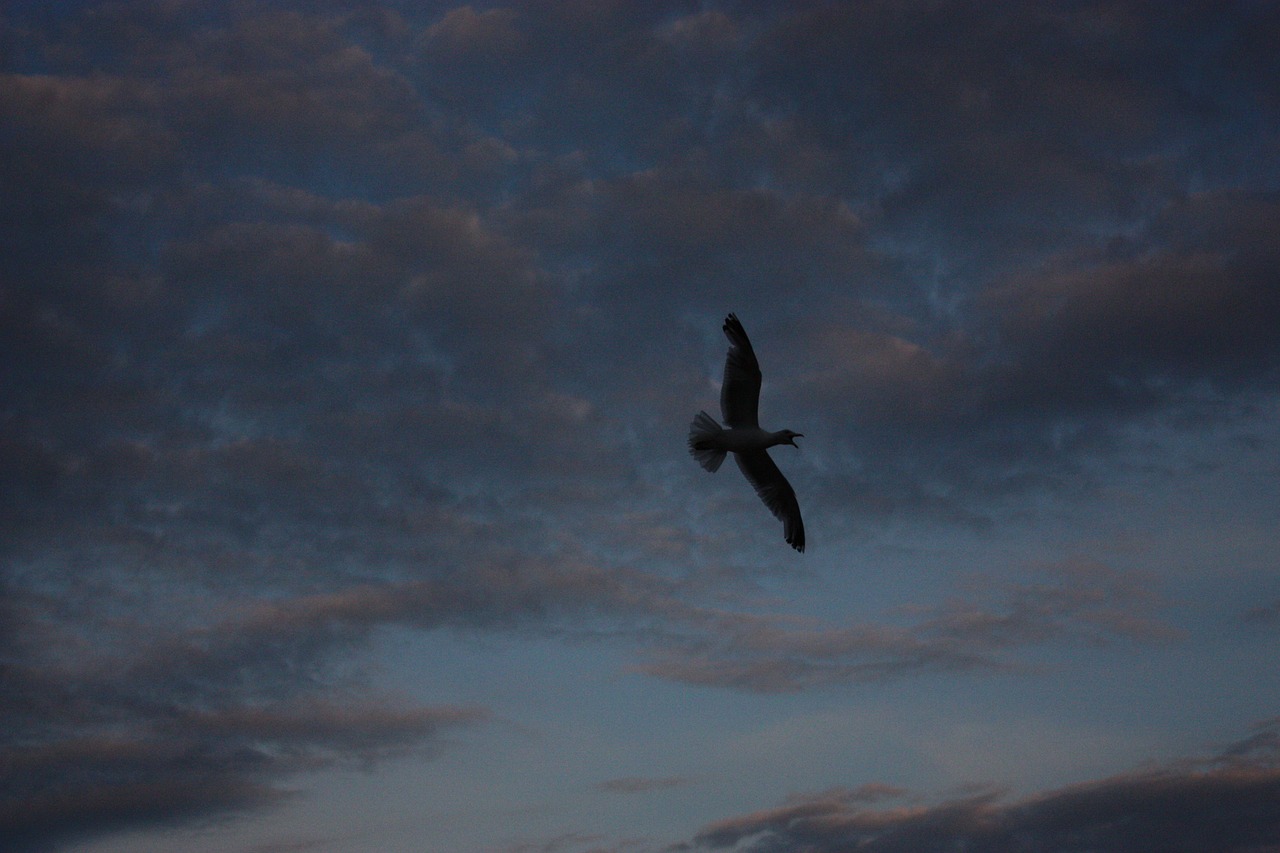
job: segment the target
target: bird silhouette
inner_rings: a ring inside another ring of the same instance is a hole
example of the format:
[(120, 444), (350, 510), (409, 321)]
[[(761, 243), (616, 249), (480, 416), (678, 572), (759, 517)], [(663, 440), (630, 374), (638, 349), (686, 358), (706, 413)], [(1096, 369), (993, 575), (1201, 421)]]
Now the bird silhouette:
[(764, 503), (783, 524), (785, 541), (799, 552), (805, 549), (805, 531), (795, 492), (767, 452), (768, 447), (784, 444), (799, 448), (793, 440), (803, 434), (786, 429), (774, 432), (762, 429), (758, 422), (758, 405), (762, 375), (749, 338), (735, 314), (729, 313), (722, 328), (730, 342), (721, 391), (721, 409), (726, 428), (722, 428), (706, 411), (700, 411), (691, 422), (688, 443), (690, 452), (704, 469), (711, 473), (717, 471), (729, 452), (733, 453), (740, 469)]

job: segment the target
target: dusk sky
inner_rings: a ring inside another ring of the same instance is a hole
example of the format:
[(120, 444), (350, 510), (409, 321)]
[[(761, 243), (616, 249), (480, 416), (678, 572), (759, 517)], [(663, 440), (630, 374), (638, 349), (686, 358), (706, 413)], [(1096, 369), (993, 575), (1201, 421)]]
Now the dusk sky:
[[(944, 850), (1241, 853), (1280, 849), (1280, 2), (650, 2), (269, 2), (265, 0), (6, 1), (0, 27), (0, 849), (33, 853), (829, 853)], [(718, 416), (727, 313), (740, 317), (764, 371), (761, 424), (805, 436), (770, 453), (796, 490), (808, 537), (801, 555), (732, 463), (708, 475), (686, 449), (689, 422), (700, 409)]]

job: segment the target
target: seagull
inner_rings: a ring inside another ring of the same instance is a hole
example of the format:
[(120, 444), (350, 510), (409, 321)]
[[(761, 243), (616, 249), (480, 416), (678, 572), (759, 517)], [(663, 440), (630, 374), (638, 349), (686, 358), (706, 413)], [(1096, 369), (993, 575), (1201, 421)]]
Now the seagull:
[(721, 395), (721, 408), (726, 428), (722, 428), (706, 411), (700, 411), (691, 422), (688, 443), (690, 452), (705, 470), (713, 473), (718, 470), (728, 452), (732, 452), (740, 469), (765, 504), (783, 524), (785, 541), (800, 553), (806, 548), (804, 528), (795, 492), (767, 452), (768, 447), (785, 444), (798, 448), (793, 439), (804, 435), (788, 429), (773, 432), (762, 429), (758, 423), (758, 405), (762, 375), (749, 338), (735, 314), (729, 313), (724, 322), (723, 330), (731, 344), (726, 359)]

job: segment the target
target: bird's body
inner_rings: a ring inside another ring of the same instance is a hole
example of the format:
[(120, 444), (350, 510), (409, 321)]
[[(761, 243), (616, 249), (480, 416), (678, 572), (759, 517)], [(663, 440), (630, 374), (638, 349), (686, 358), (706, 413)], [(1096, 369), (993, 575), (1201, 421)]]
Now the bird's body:
[(731, 344), (727, 357), (721, 393), (721, 407), (726, 427), (722, 427), (704, 410), (694, 417), (689, 434), (689, 451), (709, 473), (718, 470), (728, 452), (733, 453), (740, 469), (766, 505), (784, 524), (784, 539), (798, 551), (803, 552), (805, 545), (804, 527), (795, 493), (767, 452), (768, 448), (783, 444), (795, 446), (794, 439), (803, 435), (790, 430), (768, 431), (758, 425), (758, 401), (762, 377), (753, 349), (742, 325), (734, 314), (729, 314), (724, 323), (724, 331)]
[(794, 434), (787, 431), (771, 432), (758, 427), (731, 427), (726, 429), (722, 428), (716, 433), (704, 437), (699, 443), (700, 449), (712, 449), (720, 451), (739, 453), (761, 451), (780, 444), (793, 444), (791, 438)]

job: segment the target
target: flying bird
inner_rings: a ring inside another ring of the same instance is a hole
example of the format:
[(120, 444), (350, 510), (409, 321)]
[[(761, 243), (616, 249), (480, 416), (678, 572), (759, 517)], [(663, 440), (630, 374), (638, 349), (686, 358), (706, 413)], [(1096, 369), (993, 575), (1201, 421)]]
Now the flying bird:
[(788, 429), (773, 432), (762, 429), (758, 423), (758, 405), (762, 375), (749, 338), (735, 314), (731, 313), (724, 320), (723, 330), (730, 342), (721, 391), (721, 409), (726, 428), (722, 428), (706, 411), (700, 411), (691, 422), (688, 443), (690, 452), (704, 469), (711, 473), (717, 471), (728, 452), (732, 452), (739, 467), (764, 503), (783, 524), (785, 541), (800, 553), (805, 549), (804, 527), (795, 492), (767, 452), (768, 447), (784, 444), (799, 448), (794, 439), (803, 435)]

